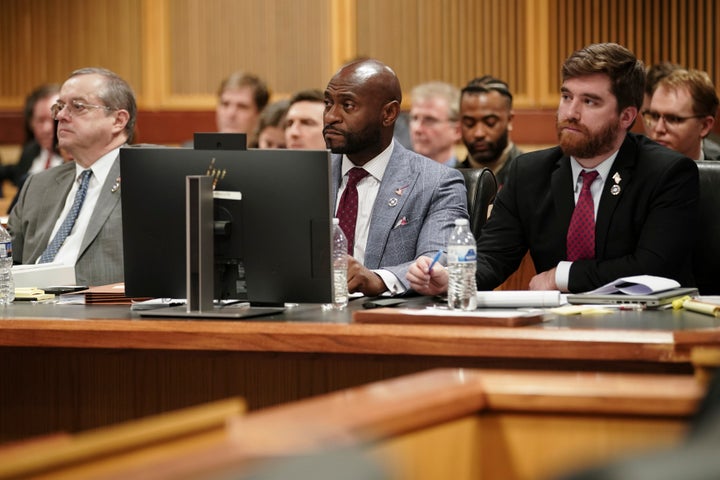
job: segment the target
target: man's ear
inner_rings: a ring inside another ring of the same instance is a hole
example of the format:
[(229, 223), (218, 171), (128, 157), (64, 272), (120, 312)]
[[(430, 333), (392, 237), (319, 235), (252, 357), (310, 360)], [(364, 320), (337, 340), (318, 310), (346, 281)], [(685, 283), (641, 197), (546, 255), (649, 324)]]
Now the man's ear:
[(704, 138), (711, 133), (715, 122), (715, 118), (710, 115), (700, 118), (702, 127), (701, 132), (701, 138)]
[(113, 124), (113, 132), (119, 132), (124, 130), (129, 120), (129, 111), (121, 109), (115, 112), (115, 120)]
[(385, 104), (382, 109), (382, 120), (383, 126), (389, 126), (393, 125), (397, 118), (399, 114), (400, 110), (400, 105), (398, 101), (394, 100)]
[(638, 111), (637, 107), (633, 106), (629, 106), (624, 109), (620, 112), (620, 125), (621, 129), (628, 130), (632, 127), (631, 126), (636, 119), (638, 115)]

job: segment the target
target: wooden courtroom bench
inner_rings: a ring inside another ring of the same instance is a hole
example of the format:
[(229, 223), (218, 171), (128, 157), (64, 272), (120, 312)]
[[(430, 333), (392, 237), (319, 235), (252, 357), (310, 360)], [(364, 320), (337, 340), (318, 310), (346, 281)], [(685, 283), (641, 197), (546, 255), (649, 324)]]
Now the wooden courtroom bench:
[[(364, 447), (364, 454), (387, 467), (388, 478), (409, 479), (470, 478), (537, 479), (640, 450), (671, 445), (681, 440), (687, 421), (703, 394), (703, 388), (691, 375), (543, 372), (457, 369), (438, 369), (369, 384), (253, 412), (245, 416), (233, 415), (211, 436), (183, 437), (181, 448), (174, 442), (151, 444), (137, 451), (124, 451), (45, 471), (41, 478), (229, 478), (285, 456), (355, 445)], [(0, 478), (9, 478), (7, 461), (0, 453)], [(113, 426), (89, 434), (106, 439)]]

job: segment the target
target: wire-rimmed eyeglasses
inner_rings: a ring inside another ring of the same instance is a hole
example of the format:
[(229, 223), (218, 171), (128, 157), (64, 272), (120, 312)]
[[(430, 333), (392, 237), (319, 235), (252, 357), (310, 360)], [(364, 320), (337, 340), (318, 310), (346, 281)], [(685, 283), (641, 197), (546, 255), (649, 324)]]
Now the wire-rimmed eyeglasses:
[(688, 120), (694, 118), (702, 118), (707, 115), (700, 115), (684, 116), (686, 117), (670, 114), (663, 114), (652, 111), (645, 111), (641, 114), (646, 125), (651, 128), (655, 126), (662, 118), (666, 125), (672, 128), (680, 126)]
[(90, 109), (103, 109), (109, 111), (117, 110), (116, 108), (100, 105), (90, 104), (75, 100), (74, 100), (67, 104), (59, 101), (51, 106), (52, 119), (57, 120), (58, 114), (66, 107), (68, 112), (72, 117), (84, 115)]

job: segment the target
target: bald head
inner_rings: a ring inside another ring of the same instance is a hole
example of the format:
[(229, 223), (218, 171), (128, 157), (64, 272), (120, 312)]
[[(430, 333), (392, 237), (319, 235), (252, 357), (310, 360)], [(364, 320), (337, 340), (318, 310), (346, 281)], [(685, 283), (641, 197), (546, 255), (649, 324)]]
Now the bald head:
[(324, 136), (327, 146), (335, 153), (344, 153), (357, 165), (363, 165), (387, 148), (392, 140), (394, 124), (399, 112), (402, 95), (399, 80), (392, 69), (378, 60), (366, 59), (351, 62), (343, 66), (331, 79), (325, 92)]

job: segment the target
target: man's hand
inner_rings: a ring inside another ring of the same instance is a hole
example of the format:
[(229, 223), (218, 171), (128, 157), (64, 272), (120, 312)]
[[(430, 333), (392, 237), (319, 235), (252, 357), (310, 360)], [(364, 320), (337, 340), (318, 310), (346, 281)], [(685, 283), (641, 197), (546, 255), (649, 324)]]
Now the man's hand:
[(556, 272), (556, 268), (537, 274), (530, 280), (529, 287), (530, 290), (558, 290), (555, 278)]
[(438, 263), (433, 266), (432, 272), (427, 272), (432, 261), (430, 257), (422, 256), (415, 261), (410, 267), (406, 276), (412, 290), (423, 295), (434, 295), (446, 293), (448, 285), (448, 270)]
[(347, 280), (349, 293), (361, 292), (367, 296), (378, 296), (388, 289), (381, 277), (365, 267), (352, 257), (348, 255), (348, 265)]

